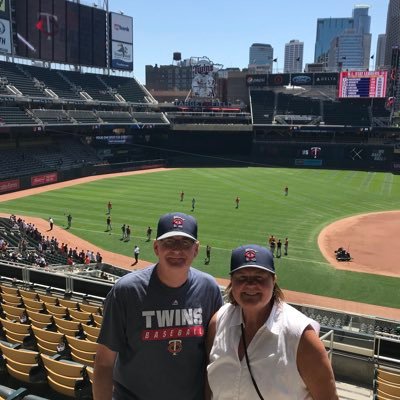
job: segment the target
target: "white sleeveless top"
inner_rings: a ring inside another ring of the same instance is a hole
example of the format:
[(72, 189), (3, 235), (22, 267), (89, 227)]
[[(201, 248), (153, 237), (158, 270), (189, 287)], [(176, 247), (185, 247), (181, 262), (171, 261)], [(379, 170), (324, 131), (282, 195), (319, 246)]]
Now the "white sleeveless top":
[[(298, 346), (302, 333), (307, 326), (311, 325), (318, 334), (320, 325), (286, 303), (278, 303), (273, 306), (270, 316), (265, 323), (257, 332), (248, 347), (248, 355), (253, 376), (262, 395), (265, 400), (307, 400), (312, 398), (298, 372), (296, 360)], [(242, 311), (240, 306), (225, 304), (217, 313), (216, 333), (213, 346), (210, 353), (210, 363), (207, 368), (208, 378), (213, 395), (212, 400), (260, 400), (252, 382), (247, 366), (245, 356), (240, 361), (238, 357), (238, 349), (241, 336)]]

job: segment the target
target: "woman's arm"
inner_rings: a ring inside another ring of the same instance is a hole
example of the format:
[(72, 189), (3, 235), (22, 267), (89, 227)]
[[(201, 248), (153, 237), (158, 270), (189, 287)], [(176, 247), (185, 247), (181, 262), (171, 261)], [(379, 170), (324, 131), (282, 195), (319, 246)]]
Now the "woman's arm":
[(304, 331), (300, 340), (297, 355), (297, 364), (298, 370), (311, 395), (314, 400), (338, 400), (338, 396), (336, 390), (335, 380), (331, 364), (326, 350), (323, 344), (312, 327), (308, 326)]
[[(207, 360), (207, 364), (209, 364), (209, 355), (211, 351), (216, 331), (216, 327), (217, 313), (215, 313), (213, 317), (211, 319), (208, 327), (206, 339), (206, 348)], [(207, 371), (206, 373), (205, 382), (205, 400), (211, 400), (212, 397), (212, 393), (208, 383), (207, 375)]]

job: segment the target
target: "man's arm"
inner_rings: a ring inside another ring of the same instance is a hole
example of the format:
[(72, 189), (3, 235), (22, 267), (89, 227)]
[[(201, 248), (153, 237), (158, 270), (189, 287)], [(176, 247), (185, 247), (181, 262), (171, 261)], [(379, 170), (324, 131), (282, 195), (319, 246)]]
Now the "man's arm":
[(308, 326), (303, 333), (299, 345), (297, 355), (297, 364), (298, 370), (311, 395), (313, 400), (338, 400), (338, 396), (336, 390), (335, 380), (331, 364), (324, 346), (314, 330), (311, 326)]
[(107, 347), (99, 343), (95, 359), (94, 371), (93, 388), (93, 392), (94, 400), (112, 400), (113, 382), (113, 370), (116, 357), (117, 353), (111, 350)]

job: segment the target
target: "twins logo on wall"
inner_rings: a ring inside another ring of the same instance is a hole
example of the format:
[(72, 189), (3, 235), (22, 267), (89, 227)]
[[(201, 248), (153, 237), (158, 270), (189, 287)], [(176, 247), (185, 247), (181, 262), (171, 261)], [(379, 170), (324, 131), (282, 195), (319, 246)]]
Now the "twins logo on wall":
[(215, 98), (215, 82), (214, 75), (217, 71), (219, 69), (219, 65), (213, 63), (206, 57), (196, 60), (192, 65), (193, 78), (192, 81), (192, 93), (193, 97), (204, 98)]

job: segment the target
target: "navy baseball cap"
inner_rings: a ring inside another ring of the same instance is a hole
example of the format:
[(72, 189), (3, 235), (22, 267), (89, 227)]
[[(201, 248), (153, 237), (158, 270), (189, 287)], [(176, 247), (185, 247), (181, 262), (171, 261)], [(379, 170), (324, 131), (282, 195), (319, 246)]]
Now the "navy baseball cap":
[(189, 215), (183, 213), (177, 212), (166, 214), (160, 217), (158, 224), (157, 231), (157, 240), (160, 240), (175, 236), (182, 236), (187, 237), (194, 240), (197, 240), (197, 222), (195, 218)]
[(272, 254), (270, 250), (264, 247), (253, 244), (241, 246), (233, 250), (231, 256), (231, 268), (230, 274), (231, 274), (241, 269), (250, 267), (262, 269), (274, 274), (275, 274), (274, 260)]

